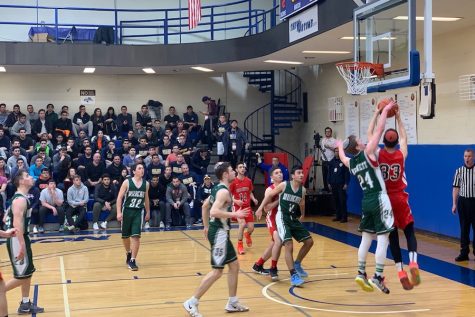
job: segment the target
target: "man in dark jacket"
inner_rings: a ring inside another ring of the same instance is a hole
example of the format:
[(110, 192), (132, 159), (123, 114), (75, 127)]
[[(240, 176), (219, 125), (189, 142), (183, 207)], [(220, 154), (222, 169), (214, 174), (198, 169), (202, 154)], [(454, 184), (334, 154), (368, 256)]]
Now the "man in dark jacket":
[(122, 163), (122, 159), (121, 155), (117, 154), (115, 154), (113, 158), (112, 164), (109, 165), (106, 169), (106, 173), (110, 176), (112, 184), (116, 186), (118, 189), (121, 185), (120, 181), (121, 179), (121, 175), (122, 171), (125, 167)]
[(173, 225), (181, 225), (181, 211), (184, 215), (187, 229), (191, 228), (191, 222), (190, 207), (188, 203), (189, 194), (185, 185), (183, 185), (178, 177), (173, 177), (172, 182), (168, 187), (166, 193), (166, 216), (167, 228), (171, 228), (170, 227), (172, 223), (172, 211), (173, 213), (173, 219), (177, 219), (176, 220)]
[(127, 112), (127, 107), (122, 105), (121, 109), (121, 113), (117, 116), (117, 124), (119, 132), (119, 134), (122, 138), (126, 138), (129, 130), (133, 130), (132, 121), (132, 115)]
[(232, 120), (230, 129), (224, 132), (223, 138), (223, 142), (225, 154), (232, 165), (235, 169), (238, 161), (243, 161), (245, 151), (246, 147), (247, 141), (245, 134), (238, 126), (237, 120)]
[(165, 223), (165, 212), (166, 210), (165, 199), (162, 197), (166, 195), (166, 189), (159, 182), (159, 175), (153, 175), (151, 179), (148, 193), (149, 197), (151, 214), (151, 227), (160, 227), (161, 229), (165, 228), (164, 221)]
[(32, 126), (32, 137), (38, 141), (43, 133), (47, 133), (49, 141), (50, 140), (52, 139), (53, 126), (52, 122), (46, 119), (46, 113), (44, 109), (40, 109), (38, 112), (38, 120), (36, 120)]
[(61, 133), (67, 138), (69, 138), (72, 133), (73, 129), (71, 120), (68, 118), (68, 114), (66, 111), (62, 111), (61, 114), (61, 118), (55, 121), (54, 126), (53, 124), (54, 129), (53, 129), (55, 134)]
[(347, 223), (347, 189), (350, 177), (349, 169), (342, 163), (339, 157), (339, 152), (337, 147), (334, 151), (335, 157), (329, 162), (328, 181), (329, 186), (332, 192), (332, 195), (335, 202), (336, 210), (336, 216), (332, 221), (339, 221), (342, 223)]
[(83, 131), (87, 132), (88, 137), (91, 138), (93, 133), (93, 124), (91, 120), (90, 121), (90, 116), (86, 111), (86, 109), (84, 105), (80, 105), (79, 110), (79, 112), (74, 115), (72, 123), (73, 123), (73, 131), (75, 136), (77, 137), (79, 131)]
[(117, 193), (116, 186), (111, 185), (111, 177), (107, 174), (103, 174), (101, 177), (102, 181), (103, 182), (95, 187), (94, 195), (93, 216), (93, 230), (99, 230), (99, 227), (98, 223), (101, 211), (109, 211), (109, 214), (105, 221), (100, 224), (101, 229), (107, 229), (107, 223), (112, 220), (116, 218), (116, 201)]

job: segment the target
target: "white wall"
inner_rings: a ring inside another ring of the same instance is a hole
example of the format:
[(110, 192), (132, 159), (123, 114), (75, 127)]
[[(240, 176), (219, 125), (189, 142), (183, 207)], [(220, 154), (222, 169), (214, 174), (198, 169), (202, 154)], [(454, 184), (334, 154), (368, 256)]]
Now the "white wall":
[(5, 102), (10, 110), (15, 103), (20, 104), (22, 110), (26, 110), (26, 104), (33, 104), (36, 110), (51, 102), (58, 111), (62, 105), (69, 105), (71, 114), (77, 112), (80, 98), (79, 89), (96, 89), (96, 106), (88, 106), (88, 111), (91, 115), (94, 107), (100, 107), (104, 111), (111, 105), (118, 111), (122, 105), (128, 106), (129, 112), (134, 114), (139, 110), (140, 106), (150, 99), (162, 101), (166, 115), (169, 106), (175, 106), (180, 115), (186, 111), (186, 105), (193, 105), (196, 112), (205, 108), (200, 99), (206, 95), (216, 99), (221, 98), (223, 104), (227, 105), (227, 111), (231, 113), (231, 117), (238, 120), (241, 127), (248, 113), (267, 102), (267, 96), (256, 89), (247, 85), (247, 81), (242, 77), (242, 73), (229, 73), (212, 77), (204, 75), (162, 75), (158, 76), (132, 75), (101, 76), (97, 75), (71, 75), (9, 74), (0, 74), (0, 102)]
[[(16, 1), (6, 0), (0, 0), (0, 4), (10, 5), (14, 3), (16, 5), (56, 7), (127, 9), (162, 9), (179, 8), (181, 3), (181, 8), (186, 9), (188, 5), (188, 0), (163, 0), (159, 1), (145, 0), (104, 0), (100, 1), (88, 0), (64, 0), (59, 3), (57, 0), (20, 0)], [(59, 10), (59, 24), (88, 24), (99, 25), (104, 24), (113, 25), (115, 20), (114, 12), (86, 11), (77, 11)], [(34, 24), (44, 22), (48, 24), (54, 24), (55, 20), (54, 10), (19, 9), (0, 8), (0, 21), (28, 22)], [(7, 41), (28, 41), (27, 35), (31, 25), (0, 25), (0, 40)], [(132, 20), (165, 19), (164, 12), (146, 12), (119, 12), (118, 21)], [(123, 31), (126, 35), (163, 33), (162, 22), (154, 22), (146, 23), (142, 22), (133, 25), (150, 26), (149, 28), (139, 29), (128, 28)], [(144, 37), (140, 38), (129, 38), (123, 44), (138, 44), (163, 43), (163, 37)], [(243, 29), (215, 32), (216, 40), (243, 36), (247, 30)], [(181, 43), (209, 40), (211, 36), (207, 33), (199, 33), (190, 35), (182, 36)], [(249, 5), (243, 4), (228, 6), (216, 9), (214, 14), (247, 10)], [(252, 3), (253, 9), (268, 9), (272, 7), (272, 0), (259, 0)], [(236, 2), (231, 0), (227, 1), (202, 0), (202, 6)], [(215, 17), (215, 22), (222, 21), (246, 16), (245, 14)], [(247, 21), (240, 21), (223, 24), (219, 27), (229, 27), (246, 25)], [(179, 43), (179, 36), (170, 36), (169, 43)], [(179, 18), (179, 11), (170, 13), (169, 18)], [(207, 30), (209, 26), (198, 26), (195, 30)], [(178, 32), (180, 28), (170, 27), (169, 32)], [(203, 9), (201, 14), (206, 15), (210, 14), (210, 10)], [(210, 18), (202, 18), (203, 23), (209, 22)], [(182, 17), (187, 16), (187, 11), (182, 11)], [(188, 27), (182, 27), (182, 31), (187, 31)], [(177, 20), (169, 23), (178, 24)], [(182, 23), (187, 23), (185, 18)]]

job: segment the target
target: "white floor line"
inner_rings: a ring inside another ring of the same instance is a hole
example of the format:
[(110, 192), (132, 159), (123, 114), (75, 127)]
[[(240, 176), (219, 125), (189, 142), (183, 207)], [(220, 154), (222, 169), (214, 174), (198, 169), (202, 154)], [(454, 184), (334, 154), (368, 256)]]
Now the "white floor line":
[(63, 291), (64, 309), (65, 313), (65, 317), (70, 317), (70, 311), (68, 295), (67, 287), (67, 283), (64, 265), (64, 261), (63, 256), (60, 256), (60, 262), (61, 278)]

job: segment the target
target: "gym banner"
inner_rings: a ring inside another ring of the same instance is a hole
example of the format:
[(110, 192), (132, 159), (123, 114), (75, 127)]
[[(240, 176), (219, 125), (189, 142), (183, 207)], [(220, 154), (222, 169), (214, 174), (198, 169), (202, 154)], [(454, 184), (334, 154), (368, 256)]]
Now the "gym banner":
[(280, 0), (280, 17), (281, 19), (285, 19), (292, 15), (317, 2), (319, 1), (317, 0)]
[(294, 16), (290, 17), (289, 22), (289, 43), (296, 41), (318, 31), (318, 5), (316, 5)]

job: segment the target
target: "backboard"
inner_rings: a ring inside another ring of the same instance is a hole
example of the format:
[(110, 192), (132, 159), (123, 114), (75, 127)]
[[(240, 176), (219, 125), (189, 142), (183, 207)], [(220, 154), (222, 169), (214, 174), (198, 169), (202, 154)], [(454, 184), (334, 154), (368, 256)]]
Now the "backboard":
[(420, 58), (416, 46), (416, 0), (375, 0), (354, 10), (354, 61), (384, 64), (384, 76), (380, 78), (373, 76), (368, 86), (367, 92), (379, 92), (403, 87), (419, 85), (420, 81)]

